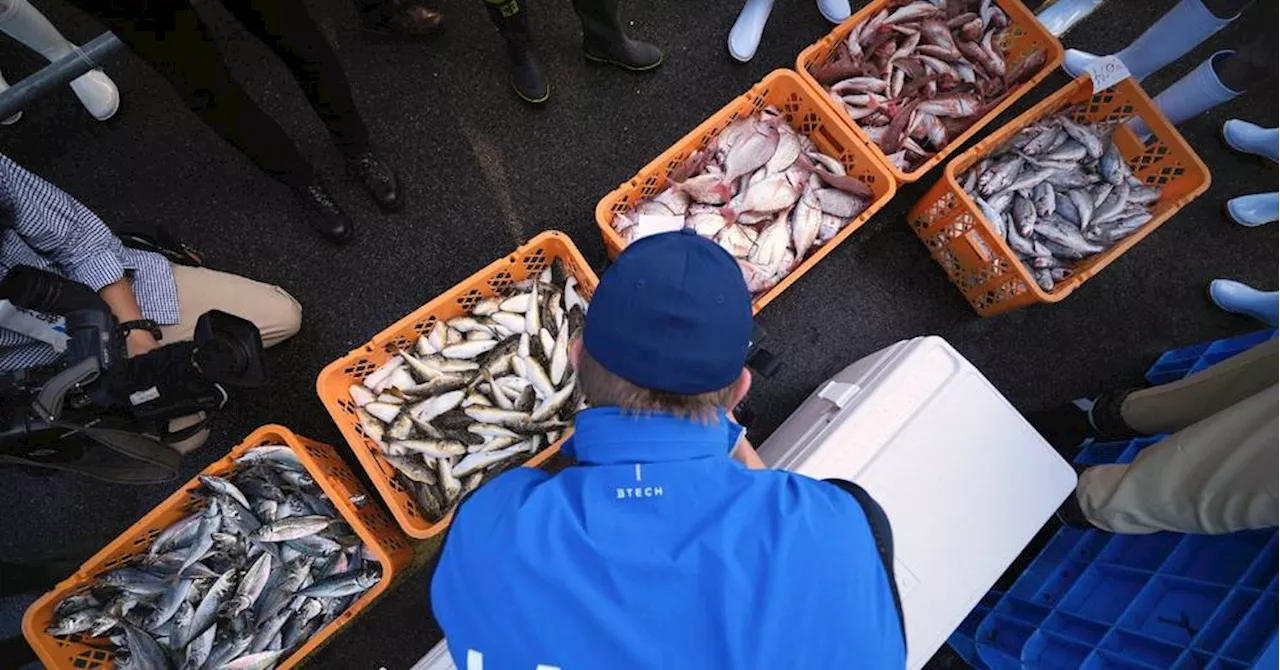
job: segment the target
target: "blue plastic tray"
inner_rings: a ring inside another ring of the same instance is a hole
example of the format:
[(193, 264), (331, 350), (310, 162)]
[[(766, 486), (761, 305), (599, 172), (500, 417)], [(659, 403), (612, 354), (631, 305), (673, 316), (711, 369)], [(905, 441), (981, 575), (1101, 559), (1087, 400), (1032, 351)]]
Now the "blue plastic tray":
[[(1006, 591), (990, 591), (948, 640), (953, 649), (975, 668), (1005, 668), (1167, 670), (1277, 668), (1277, 543), (1276, 529), (1212, 536), (1160, 533), (1149, 535), (1115, 535), (1097, 530), (1060, 529)], [(1152, 385), (1180, 379), (1277, 335), (1270, 330), (1169, 352), (1161, 356), (1146, 374)], [(1140, 450), (1162, 439), (1157, 436), (1117, 442), (1087, 443), (1074, 461), (1083, 464), (1130, 463)]]
[(1277, 330), (1271, 329), (1170, 351), (1160, 356), (1145, 375), (1147, 380), (1152, 386), (1178, 380), (1277, 336)]

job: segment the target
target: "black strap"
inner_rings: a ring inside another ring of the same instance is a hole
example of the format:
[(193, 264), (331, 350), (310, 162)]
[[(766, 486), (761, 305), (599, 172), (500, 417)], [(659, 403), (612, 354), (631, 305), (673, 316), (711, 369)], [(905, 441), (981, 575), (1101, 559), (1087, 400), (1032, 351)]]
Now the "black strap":
[(851, 495), (862, 509), (867, 520), (886, 574), (899, 620), (905, 648), (906, 644), (905, 621), (900, 596), (896, 582), (893, 565), (893, 536), (889, 520), (880, 505), (861, 487), (855, 483), (839, 479), (824, 480), (838, 487)]
[[(70, 424), (55, 424), (60, 427), (75, 431), (74, 436), (91, 443), (85, 450), (82, 458), (76, 461), (66, 462), (41, 461), (8, 454), (0, 454), (0, 463), (53, 469), (79, 473), (106, 482), (130, 484), (150, 484), (166, 482), (176, 478), (181, 456), (177, 452), (158, 441), (140, 434), (108, 428), (88, 427), (77, 427)], [(107, 449), (94, 449), (94, 444)]]
[(160, 254), (173, 263), (193, 267), (202, 267), (203, 263), (199, 252), (183, 242), (174, 235), (164, 226), (156, 226), (153, 233), (138, 231), (121, 231), (116, 234), (126, 247)]
[(127, 336), (131, 330), (143, 330), (151, 334), (153, 338), (158, 341), (164, 338), (157, 323), (153, 320), (146, 318), (128, 321), (119, 324), (118, 329), (121, 336)]

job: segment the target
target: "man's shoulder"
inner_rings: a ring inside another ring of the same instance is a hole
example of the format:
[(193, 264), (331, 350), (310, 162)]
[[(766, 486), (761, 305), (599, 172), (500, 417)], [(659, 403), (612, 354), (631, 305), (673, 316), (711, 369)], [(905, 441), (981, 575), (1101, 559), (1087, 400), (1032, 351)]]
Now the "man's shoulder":
[(832, 480), (818, 480), (802, 474), (780, 470), (758, 470), (751, 473), (759, 479), (762, 486), (774, 487), (802, 501), (827, 507), (834, 513), (845, 513), (861, 509), (849, 487), (858, 487), (850, 482), (836, 482)]
[[(553, 475), (537, 468), (517, 467), (501, 474), (484, 484), (467, 496), (464, 502), (468, 517), (473, 517), (481, 514), (490, 515), (497, 511), (511, 509), (510, 503), (524, 495), (532, 488), (550, 479)], [(455, 517), (455, 526), (464, 516), (459, 512)]]

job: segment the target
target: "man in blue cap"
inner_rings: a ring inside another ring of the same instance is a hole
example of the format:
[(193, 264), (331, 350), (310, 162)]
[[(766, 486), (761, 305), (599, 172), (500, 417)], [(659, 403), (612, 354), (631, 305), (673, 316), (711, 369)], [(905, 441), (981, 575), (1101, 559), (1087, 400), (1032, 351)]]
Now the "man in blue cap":
[(457, 666), (466, 670), (715, 669), (902, 668), (906, 660), (901, 610), (892, 574), (892, 537), (882, 510), (859, 487), (847, 482), (824, 482), (764, 468), (728, 412), (747, 394), (752, 379), (744, 366), (752, 330), (751, 299), (735, 260), (717, 245), (687, 231), (650, 236), (631, 244), (604, 276), (590, 304), (582, 341), (572, 346), (577, 382), (591, 408), (577, 414), (575, 436), (564, 448), (578, 463), (554, 475), (525, 467), (504, 474), (479, 489), (458, 508), (431, 584), (432, 605)]

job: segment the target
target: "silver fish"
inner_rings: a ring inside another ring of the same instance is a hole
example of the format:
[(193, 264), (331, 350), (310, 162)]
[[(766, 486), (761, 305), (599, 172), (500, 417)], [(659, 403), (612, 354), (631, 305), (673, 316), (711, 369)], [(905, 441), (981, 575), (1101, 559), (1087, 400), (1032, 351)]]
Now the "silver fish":
[(332, 522), (332, 518), (316, 515), (305, 515), (285, 518), (262, 526), (249, 537), (250, 541), (261, 542), (283, 542), (313, 535), (327, 528)]
[(212, 625), (186, 645), (184, 659), (180, 670), (199, 670), (208, 658), (213, 646), (214, 638), (217, 633), (217, 625)]
[(339, 575), (320, 581), (300, 591), (296, 595), (300, 597), (331, 598), (348, 596), (364, 592), (376, 584), (382, 578), (379, 570), (362, 570), (355, 573), (348, 573)]
[(444, 495), (444, 499), (447, 505), (451, 505), (461, 495), (461, 484), (452, 473), (452, 467), (447, 459), (438, 459), (436, 463), (439, 480), (440, 489)]
[(179, 648), (185, 647), (189, 642), (204, 633), (209, 627), (213, 626), (219, 610), (233, 588), (238, 570), (232, 567), (216, 580), (203, 597), (193, 613), (189, 627), (182, 631), (184, 637), (172, 640), (174, 647)]
[(456, 440), (442, 439), (438, 440), (408, 440), (392, 443), (392, 447), (398, 447), (408, 452), (420, 454), (427, 457), (447, 459), (454, 456), (458, 456), (466, 453), (466, 445)]
[(384, 458), (398, 471), (413, 481), (433, 485), (438, 481), (432, 466), (423, 462), (419, 458), (385, 455)]
[(144, 622), (144, 628), (149, 631), (154, 632), (172, 619), (189, 594), (193, 583), (193, 579), (179, 579), (165, 591), (157, 602), (156, 607), (147, 617)]
[(1094, 129), (1075, 123), (1066, 115), (1062, 115), (1057, 118), (1062, 127), (1071, 138), (1083, 145), (1089, 157), (1098, 159), (1103, 153), (1104, 149), (1101, 134)]
[(452, 466), (451, 475), (460, 478), (491, 466), (514, 456), (528, 451), (527, 446), (522, 442), (505, 448), (469, 454), (459, 461), (456, 465)]
[(1020, 195), (1015, 198), (1013, 208), (1013, 219), (1020, 235), (1028, 238), (1034, 230), (1038, 216), (1036, 205), (1030, 200)]
[(54, 620), (53, 624), (45, 629), (48, 634), (56, 636), (69, 635), (88, 631), (103, 613), (99, 610), (88, 608), (67, 615)]
[(134, 626), (125, 623), (124, 627), (127, 645), (130, 651), (130, 657), (137, 668), (160, 669), (170, 667), (166, 654), (157, 643), (149, 634)]
[(277, 660), (284, 654), (284, 650), (278, 650), (274, 651), (265, 651), (242, 656), (222, 665), (220, 670), (265, 670), (274, 666)]
[(473, 359), (482, 354), (488, 351), (498, 344), (496, 340), (480, 340), (478, 341), (468, 341), (457, 344), (448, 345), (441, 350), (441, 355), (447, 358), (458, 359)]
[(250, 608), (261, 594), (267, 583), (272, 567), (272, 558), (270, 554), (264, 552), (247, 570), (237, 586), (235, 593), (230, 600), (225, 603), (222, 615), (228, 618), (234, 618), (240, 613)]

